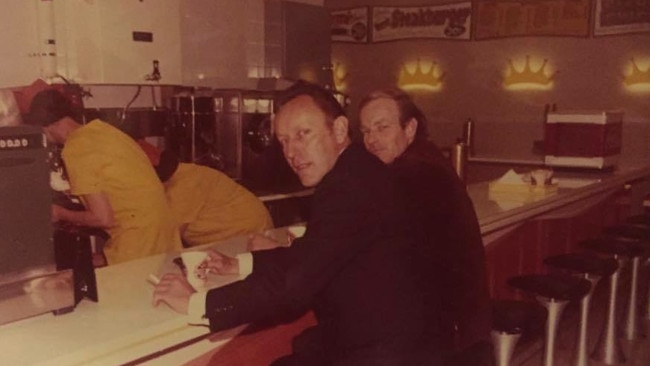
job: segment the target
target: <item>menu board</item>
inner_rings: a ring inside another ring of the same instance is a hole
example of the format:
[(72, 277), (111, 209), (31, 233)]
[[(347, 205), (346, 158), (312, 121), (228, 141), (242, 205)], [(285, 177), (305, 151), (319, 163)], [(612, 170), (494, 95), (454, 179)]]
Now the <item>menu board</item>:
[(472, 10), (470, 1), (450, 4), (431, 6), (407, 7), (372, 7), (372, 41), (376, 42), (402, 39), (425, 38), (452, 39), (470, 40), (470, 34), (471, 18)]
[(476, 2), (475, 39), (483, 39), (522, 36), (579, 36), (584, 37), (588, 36), (591, 5), (590, 0), (550, 0), (528, 1), (502, 0), (482, 0)]
[(595, 22), (594, 35), (602, 35), (650, 31), (650, 0), (597, 0), (596, 5), (596, 18)]
[(357, 8), (342, 10), (338, 10), (330, 12), (331, 26), (331, 40), (334, 42), (343, 42), (364, 43), (368, 41), (369, 34), (368, 21), (369, 12), (367, 7), (360, 7), (362, 8)]

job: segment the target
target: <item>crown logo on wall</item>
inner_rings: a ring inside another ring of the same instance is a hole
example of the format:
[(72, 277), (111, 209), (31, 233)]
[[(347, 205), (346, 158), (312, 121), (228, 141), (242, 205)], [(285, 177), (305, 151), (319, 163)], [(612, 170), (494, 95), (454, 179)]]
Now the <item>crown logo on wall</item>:
[(344, 91), (347, 87), (347, 79), (349, 74), (346, 70), (343, 64), (335, 61), (332, 71), (333, 80), (336, 90)]
[(398, 76), (398, 85), (401, 89), (408, 90), (439, 90), (442, 85), (442, 81), (445, 75), (445, 73), (441, 71), (436, 62), (432, 63), (429, 69), (425, 72), (422, 67), (420, 60), (418, 59), (414, 68), (409, 69), (408, 65), (404, 64)]
[(512, 59), (508, 59), (508, 69), (503, 79), (503, 83), (506, 88), (513, 89), (549, 89), (552, 85), (555, 74), (547, 75), (546, 67), (548, 60), (544, 58), (542, 65), (536, 70), (532, 70), (530, 63), (530, 56), (527, 54), (523, 68), (519, 71), (514, 65)]
[(631, 59), (632, 67), (631, 72), (627, 75), (624, 76), (624, 84), (629, 87), (630, 86), (642, 84), (650, 84), (650, 64), (645, 71), (642, 71), (634, 59)]

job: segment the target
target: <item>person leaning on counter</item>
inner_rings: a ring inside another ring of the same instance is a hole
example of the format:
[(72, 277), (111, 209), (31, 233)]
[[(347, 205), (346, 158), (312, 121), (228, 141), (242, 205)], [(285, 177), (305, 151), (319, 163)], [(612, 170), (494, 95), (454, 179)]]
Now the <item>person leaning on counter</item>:
[(208, 266), (221, 273), (249, 272), (245, 279), (207, 292), (196, 293), (181, 274), (165, 274), (155, 289), (152, 301), (155, 306), (164, 302), (176, 311), (190, 314), (190, 319), (205, 318), (213, 332), (243, 324), (272, 319), (287, 312), (314, 310), (319, 325), (305, 334), (310, 345), (276, 361), (275, 365), (439, 365), (439, 314), (435, 303), (426, 303), (425, 288), (437, 285), (426, 275), (430, 260), (419, 256), (416, 250), (425, 233), (412, 223), (402, 193), (388, 168), (363, 148), (350, 143), (347, 119), (341, 107), (331, 93), (321, 87), (299, 83), (287, 90), (274, 121), (275, 133), (282, 147), (286, 160), (305, 186), (315, 187), (310, 217), (303, 237), (295, 239), (290, 247), (257, 251), (230, 258), (213, 251)]
[(104, 229), (111, 236), (103, 248), (109, 265), (155, 254), (182, 249), (178, 228), (174, 222), (164, 193), (164, 189), (146, 155), (130, 136), (105, 122), (96, 119), (83, 126), (73, 118), (74, 111), (69, 100), (57, 90), (47, 89), (35, 95), (30, 105), (28, 123), (41, 126), (49, 142), (63, 145), (62, 156), (69, 179), (72, 194), (81, 197), (85, 210), (73, 211), (57, 205), (52, 205), (52, 221), (67, 221), (73, 224)]
[(431, 276), (442, 280), (443, 293), (429, 292), (430, 296), (442, 298), (442, 312), (444, 349), (454, 351), (448, 355), (450, 366), (490, 364), (490, 343), (491, 313), (483, 244), (477, 217), (464, 185), (460, 180), (450, 163), (442, 154), (435, 144), (427, 140), (426, 120), (425, 116), (406, 93), (398, 89), (387, 89), (372, 92), (362, 100), (359, 106), (361, 130), (366, 149), (389, 166), (398, 178), (404, 192), (408, 195), (411, 212), (416, 213), (416, 218), (427, 231), (426, 245), (420, 248), (424, 257), (431, 258)]
[(188, 163), (181, 163), (175, 155), (168, 151), (163, 151), (160, 155), (159, 163), (155, 167), (156, 171), (164, 186), (166, 195), (175, 219), (179, 225), (183, 243), (187, 246), (194, 246), (212, 243), (239, 235), (262, 232), (273, 228), (272, 218), (264, 205), (255, 195), (220, 171), (209, 167)]

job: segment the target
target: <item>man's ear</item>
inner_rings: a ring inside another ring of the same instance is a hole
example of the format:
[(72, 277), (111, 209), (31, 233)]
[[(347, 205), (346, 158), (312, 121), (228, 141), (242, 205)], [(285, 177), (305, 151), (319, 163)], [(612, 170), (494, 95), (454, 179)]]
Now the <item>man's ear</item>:
[(337, 143), (340, 144), (344, 143), (348, 139), (348, 135), (349, 121), (347, 117), (343, 116), (338, 116), (332, 123), (332, 129)]
[(406, 124), (404, 130), (408, 140), (411, 142), (414, 140), (417, 130), (418, 122), (415, 118), (411, 118)]

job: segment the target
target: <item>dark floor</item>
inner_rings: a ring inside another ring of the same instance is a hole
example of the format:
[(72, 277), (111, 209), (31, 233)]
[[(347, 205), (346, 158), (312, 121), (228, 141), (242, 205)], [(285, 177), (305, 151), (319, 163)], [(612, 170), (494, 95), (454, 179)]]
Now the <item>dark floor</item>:
[[(650, 328), (650, 319), (646, 319), (647, 299), (647, 291), (650, 284), (648, 273), (650, 269), (647, 265), (642, 266), (638, 294), (638, 322), (641, 336), (639, 340), (628, 341), (621, 338), (620, 343), (627, 360), (625, 365), (640, 366), (650, 366), (650, 338), (643, 336)], [(574, 353), (578, 329), (579, 311), (579, 304), (570, 304), (565, 310), (560, 321), (556, 343), (556, 349), (555, 366), (574, 365)], [(601, 280), (592, 296), (588, 332), (589, 351), (592, 352), (599, 338), (605, 319), (609, 284), (607, 280)], [(529, 340), (522, 339), (516, 350), (512, 360), (511, 366), (543, 366), (543, 334), (540, 335)], [(628, 305), (629, 289), (629, 273), (623, 273), (620, 277), (620, 285), (617, 304), (617, 323), (620, 335), (625, 322)], [(589, 366), (598, 366), (606, 364), (590, 360)]]

